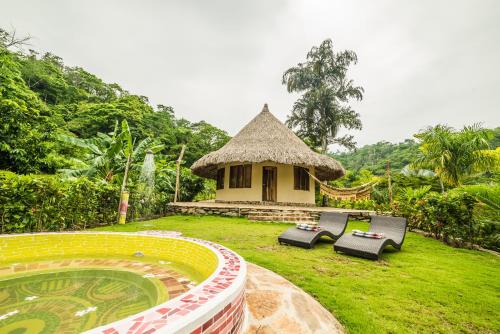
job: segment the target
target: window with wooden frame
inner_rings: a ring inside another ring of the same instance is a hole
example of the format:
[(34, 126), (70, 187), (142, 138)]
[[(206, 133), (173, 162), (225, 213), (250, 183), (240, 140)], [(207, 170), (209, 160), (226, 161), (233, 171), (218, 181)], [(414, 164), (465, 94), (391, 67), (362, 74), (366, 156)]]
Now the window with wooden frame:
[(309, 191), (310, 187), (310, 183), (309, 178), (308, 169), (302, 167), (296, 166), (294, 166), (294, 190), (300, 190)]
[(221, 168), (217, 170), (216, 187), (217, 190), (222, 189), (224, 189), (224, 182), (225, 172), (225, 168)]
[(238, 165), (230, 167), (230, 177), (229, 188), (251, 188), (252, 168), (251, 163), (246, 165)]

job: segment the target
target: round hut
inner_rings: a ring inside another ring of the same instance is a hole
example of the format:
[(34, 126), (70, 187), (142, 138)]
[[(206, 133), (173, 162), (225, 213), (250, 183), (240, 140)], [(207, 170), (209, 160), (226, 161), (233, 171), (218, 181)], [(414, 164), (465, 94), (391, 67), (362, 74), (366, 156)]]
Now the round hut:
[(216, 201), (225, 202), (268, 203), (298, 205), (315, 205), (315, 193), (314, 180), (311, 175), (322, 181), (336, 179), (344, 175), (345, 171), (340, 163), (330, 157), (314, 152), (286, 126), (270, 113), (266, 103), (262, 111), (243, 128), (223, 147), (202, 157), (192, 165), (191, 170), (196, 175), (216, 180)]

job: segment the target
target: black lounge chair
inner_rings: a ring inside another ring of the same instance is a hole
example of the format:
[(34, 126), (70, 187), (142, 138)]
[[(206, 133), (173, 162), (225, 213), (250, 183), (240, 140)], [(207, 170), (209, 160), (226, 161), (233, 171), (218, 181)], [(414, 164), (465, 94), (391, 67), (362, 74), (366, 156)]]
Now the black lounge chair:
[(405, 218), (399, 217), (377, 216), (372, 216), (371, 219), (369, 232), (383, 233), (385, 237), (381, 239), (377, 239), (355, 236), (349, 233), (344, 235), (335, 242), (334, 247), (334, 251), (369, 259), (378, 260), (383, 250), (386, 246), (390, 245), (399, 250), (401, 249), (406, 233), (407, 222)]
[(321, 214), (319, 224), (321, 230), (313, 231), (302, 230), (295, 227), (289, 229), (284, 232), (278, 237), (278, 241), (281, 245), (283, 243), (306, 248), (313, 248), (318, 239), (322, 236), (328, 236), (335, 240), (343, 234), (346, 228), (348, 220), (348, 214), (344, 213), (330, 212), (325, 212)]

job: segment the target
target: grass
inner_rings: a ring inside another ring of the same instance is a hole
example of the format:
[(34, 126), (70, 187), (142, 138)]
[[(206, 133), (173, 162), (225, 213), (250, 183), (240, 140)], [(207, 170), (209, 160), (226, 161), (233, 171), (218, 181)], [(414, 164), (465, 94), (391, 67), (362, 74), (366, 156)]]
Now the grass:
[[(248, 261), (269, 269), (283, 276), (313, 296), (325, 307), (332, 312), (350, 333), (500, 333), (500, 258), (492, 254), (476, 251), (452, 248), (432, 239), (413, 233), (408, 233), (401, 252), (386, 250), (381, 261), (370, 261), (333, 253), (331, 241), (320, 242), (313, 251), (290, 246), (282, 246), (277, 243), (277, 236), (291, 225), (286, 224), (250, 222), (242, 218), (229, 218), (213, 216), (172, 216), (154, 220), (102, 228), (98, 230), (123, 231), (152, 230), (156, 229), (180, 231), (186, 236), (210, 240), (226, 246), (239, 253)], [(362, 222), (350, 222), (348, 228), (367, 230), (369, 224)]]

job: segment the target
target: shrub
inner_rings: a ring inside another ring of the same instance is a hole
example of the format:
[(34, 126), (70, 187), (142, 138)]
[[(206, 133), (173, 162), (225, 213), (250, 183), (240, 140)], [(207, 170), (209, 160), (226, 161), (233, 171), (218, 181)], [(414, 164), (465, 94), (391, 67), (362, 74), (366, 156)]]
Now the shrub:
[(351, 200), (333, 200), (329, 200), (329, 206), (337, 208), (341, 208), (361, 210), (368, 210), (380, 212), (388, 211), (390, 206), (386, 205), (377, 203), (376, 201), (371, 199)]
[(480, 224), (478, 224), (474, 216), (474, 208), (477, 203), (476, 197), (466, 192), (448, 192), (443, 194), (434, 192), (425, 192), (426, 189), (414, 190), (413, 196), (408, 189), (405, 196), (400, 196), (397, 200), (392, 203), (392, 214), (398, 216), (403, 216), (407, 218), (410, 229), (420, 229), (443, 241), (443, 242), (457, 246), (464, 246), (468, 243), (477, 243), (481, 241), (478, 237), (480, 229)]
[(424, 197), (423, 207), (423, 212), (425, 220), (424, 227), (427, 231), (433, 233), (436, 238), (441, 239), (446, 243), (454, 242), (457, 245), (462, 245), (463, 241), (474, 242), (474, 231), (475, 223), (473, 213), (473, 209), (476, 202), (474, 197), (466, 193), (459, 194), (449, 193), (442, 194), (436, 193), (431, 193)]
[[(156, 172), (154, 191), (150, 196), (145, 196), (144, 191), (141, 191), (141, 184), (129, 182), (129, 187), (130, 195), (128, 220), (138, 219), (144, 219), (156, 217), (163, 215), (167, 213), (168, 203), (172, 202), (174, 197), (176, 177), (176, 168), (175, 164), (171, 162), (168, 163), (158, 162), (159, 167)], [(215, 196), (215, 183), (210, 180), (203, 179), (192, 174), (189, 168), (181, 167), (180, 180), (180, 188), (178, 197), (178, 201), (187, 201), (207, 199), (213, 194)]]
[(414, 228), (425, 229), (423, 225), (423, 215), (424, 213), (421, 206), (422, 200), (427, 194), (431, 188), (430, 186), (422, 186), (422, 187), (415, 189), (408, 187), (399, 190), (396, 194), (396, 200), (392, 204), (393, 211), (397, 211), (397, 215), (402, 216), (407, 218), (410, 230)]
[(119, 190), (115, 187), (102, 182), (94, 182), (84, 177), (70, 180), (62, 180), (55, 176), (31, 175), (17, 175), (13, 173), (0, 171), (0, 233), (40, 232), (45, 231), (77, 230), (113, 223), (116, 219), (119, 196)]
[(454, 192), (465, 192), (475, 197), (477, 201), (474, 210), (474, 215), (476, 223), (475, 236), (476, 242), (486, 248), (493, 249), (500, 252), (500, 185), (496, 184), (478, 184), (476, 185), (468, 185), (455, 189)]

